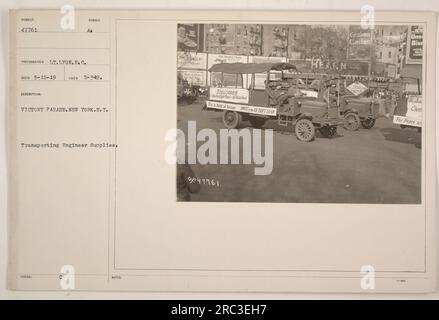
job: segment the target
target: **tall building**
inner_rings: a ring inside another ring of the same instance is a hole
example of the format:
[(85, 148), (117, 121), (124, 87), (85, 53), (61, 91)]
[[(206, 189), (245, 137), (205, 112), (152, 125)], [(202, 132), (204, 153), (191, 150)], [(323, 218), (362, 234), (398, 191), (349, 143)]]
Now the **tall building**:
[(289, 25), (263, 25), (262, 44), (262, 53), (264, 56), (275, 57), (287, 57), (288, 55)]
[(205, 38), (205, 51), (209, 53), (235, 54), (244, 55), (261, 55), (262, 49), (262, 25), (258, 24), (206, 24), (204, 32)]
[(407, 36), (407, 26), (376, 26), (374, 31), (375, 53), (375, 59), (374, 72), (377, 74), (393, 78), (399, 77), (403, 64), (405, 47)]
[(305, 50), (302, 49), (304, 49), (301, 45), (301, 40), (305, 38), (306, 26), (304, 25), (290, 25), (288, 29), (288, 58), (289, 58), (293, 60), (300, 60), (305, 59)]

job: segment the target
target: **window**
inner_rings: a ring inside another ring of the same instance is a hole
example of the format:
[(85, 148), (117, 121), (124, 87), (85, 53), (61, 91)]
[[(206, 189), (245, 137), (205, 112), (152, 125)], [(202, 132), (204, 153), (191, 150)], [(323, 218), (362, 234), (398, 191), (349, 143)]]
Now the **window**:
[(390, 50), (388, 53), (388, 58), (391, 58), (392, 54)]
[(224, 73), (223, 76), (223, 83), (222, 83), (224, 87), (231, 87), (233, 88), (242, 87), (242, 79), (240, 75), (238, 74), (230, 74)]
[(263, 90), (265, 89), (265, 85), (267, 78), (267, 73), (256, 73), (258, 74), (254, 74), (254, 86), (253, 88), (257, 90)]

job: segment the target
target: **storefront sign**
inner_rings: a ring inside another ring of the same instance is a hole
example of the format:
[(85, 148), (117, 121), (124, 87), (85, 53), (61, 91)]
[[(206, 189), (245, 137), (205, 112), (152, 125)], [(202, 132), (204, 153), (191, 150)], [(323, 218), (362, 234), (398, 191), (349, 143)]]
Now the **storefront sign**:
[(231, 102), (240, 103), (248, 103), (249, 99), (249, 92), (247, 89), (237, 88), (221, 88), (211, 87), (209, 90), (209, 95), (210, 99), (215, 100)]
[(360, 82), (355, 82), (346, 87), (351, 93), (355, 95), (359, 95), (364, 92), (368, 89), (365, 85)]
[(264, 115), (271, 116), (276, 116), (276, 108), (270, 108), (254, 106), (235, 104), (224, 103), (220, 102), (208, 101), (206, 102), (207, 108), (210, 108), (224, 110), (228, 110), (232, 111), (248, 113)]
[(189, 52), (183, 52), (179, 51), (181, 52), (177, 52), (177, 67), (179, 68), (192, 69), (201, 69), (205, 70), (207, 65), (207, 54), (205, 53)]
[(422, 64), (423, 52), (423, 30), (422, 26), (410, 26), (408, 32), (408, 36), (406, 56), (406, 64)]
[(212, 67), (213, 65), (221, 63), (247, 63), (247, 56), (242, 55), (238, 55), (218, 54), (209, 54), (208, 59), (208, 69)]
[(189, 84), (193, 85), (202, 86), (206, 86), (206, 71), (196, 70), (187, 70), (181, 69), (180, 72), (183, 79), (187, 80)]
[(287, 62), (287, 58), (285, 57), (277, 57), (259, 56), (250, 56), (249, 58), (249, 62), (254, 63), (275, 63), (279, 62), (279, 63), (283, 62)]

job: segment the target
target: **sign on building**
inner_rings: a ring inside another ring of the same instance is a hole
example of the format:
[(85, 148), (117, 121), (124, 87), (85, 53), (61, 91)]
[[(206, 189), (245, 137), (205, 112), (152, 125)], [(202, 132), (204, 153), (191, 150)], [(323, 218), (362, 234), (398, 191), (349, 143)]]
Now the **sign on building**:
[(423, 56), (423, 30), (422, 26), (417, 25), (413, 25), (409, 27), (407, 39), (406, 64), (422, 64)]
[(183, 79), (187, 80), (189, 84), (193, 85), (202, 86), (206, 86), (206, 71), (198, 70), (189, 70), (181, 69), (180, 72)]
[(207, 66), (207, 53), (189, 52), (180, 51), (178, 52), (177, 53), (177, 68), (192, 69), (200, 69), (205, 70)]
[(397, 73), (397, 70), (396, 65), (392, 64), (389, 64), (387, 67), (387, 76), (391, 78), (395, 78)]
[(366, 91), (369, 88), (360, 82), (355, 82), (346, 87), (351, 93), (355, 95), (359, 95)]
[(393, 119), (393, 123), (403, 125), (419, 127), (422, 127), (422, 96), (418, 95), (409, 95), (407, 102), (407, 111), (405, 116), (395, 115)]
[(351, 25), (349, 28), (349, 35), (347, 52), (348, 60), (369, 61), (371, 60), (371, 56), (372, 54), (371, 50), (372, 40), (372, 31), (369, 29), (362, 29), (361, 26)]
[(204, 26), (201, 24), (178, 24), (177, 33), (177, 43), (179, 51), (201, 51), (203, 48), (203, 34)]
[(209, 54), (208, 57), (208, 69), (212, 67), (213, 65), (221, 63), (247, 63), (248, 58), (246, 57), (248, 56), (240, 55), (219, 54)]

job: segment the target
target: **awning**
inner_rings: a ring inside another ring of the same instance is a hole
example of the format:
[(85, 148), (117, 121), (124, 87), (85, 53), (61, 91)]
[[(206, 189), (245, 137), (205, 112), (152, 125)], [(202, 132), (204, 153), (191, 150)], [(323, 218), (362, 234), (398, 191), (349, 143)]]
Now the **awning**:
[(400, 75), (401, 77), (405, 78), (409, 78), (422, 79), (422, 65), (411, 65), (405, 64), (402, 69)]
[(209, 70), (211, 72), (221, 72), (231, 74), (246, 74), (261, 73), (273, 70), (281, 71), (282, 70), (291, 70), (289, 69), (297, 70), (295, 66), (289, 63), (219, 63), (221, 64), (216, 64), (212, 66)]

